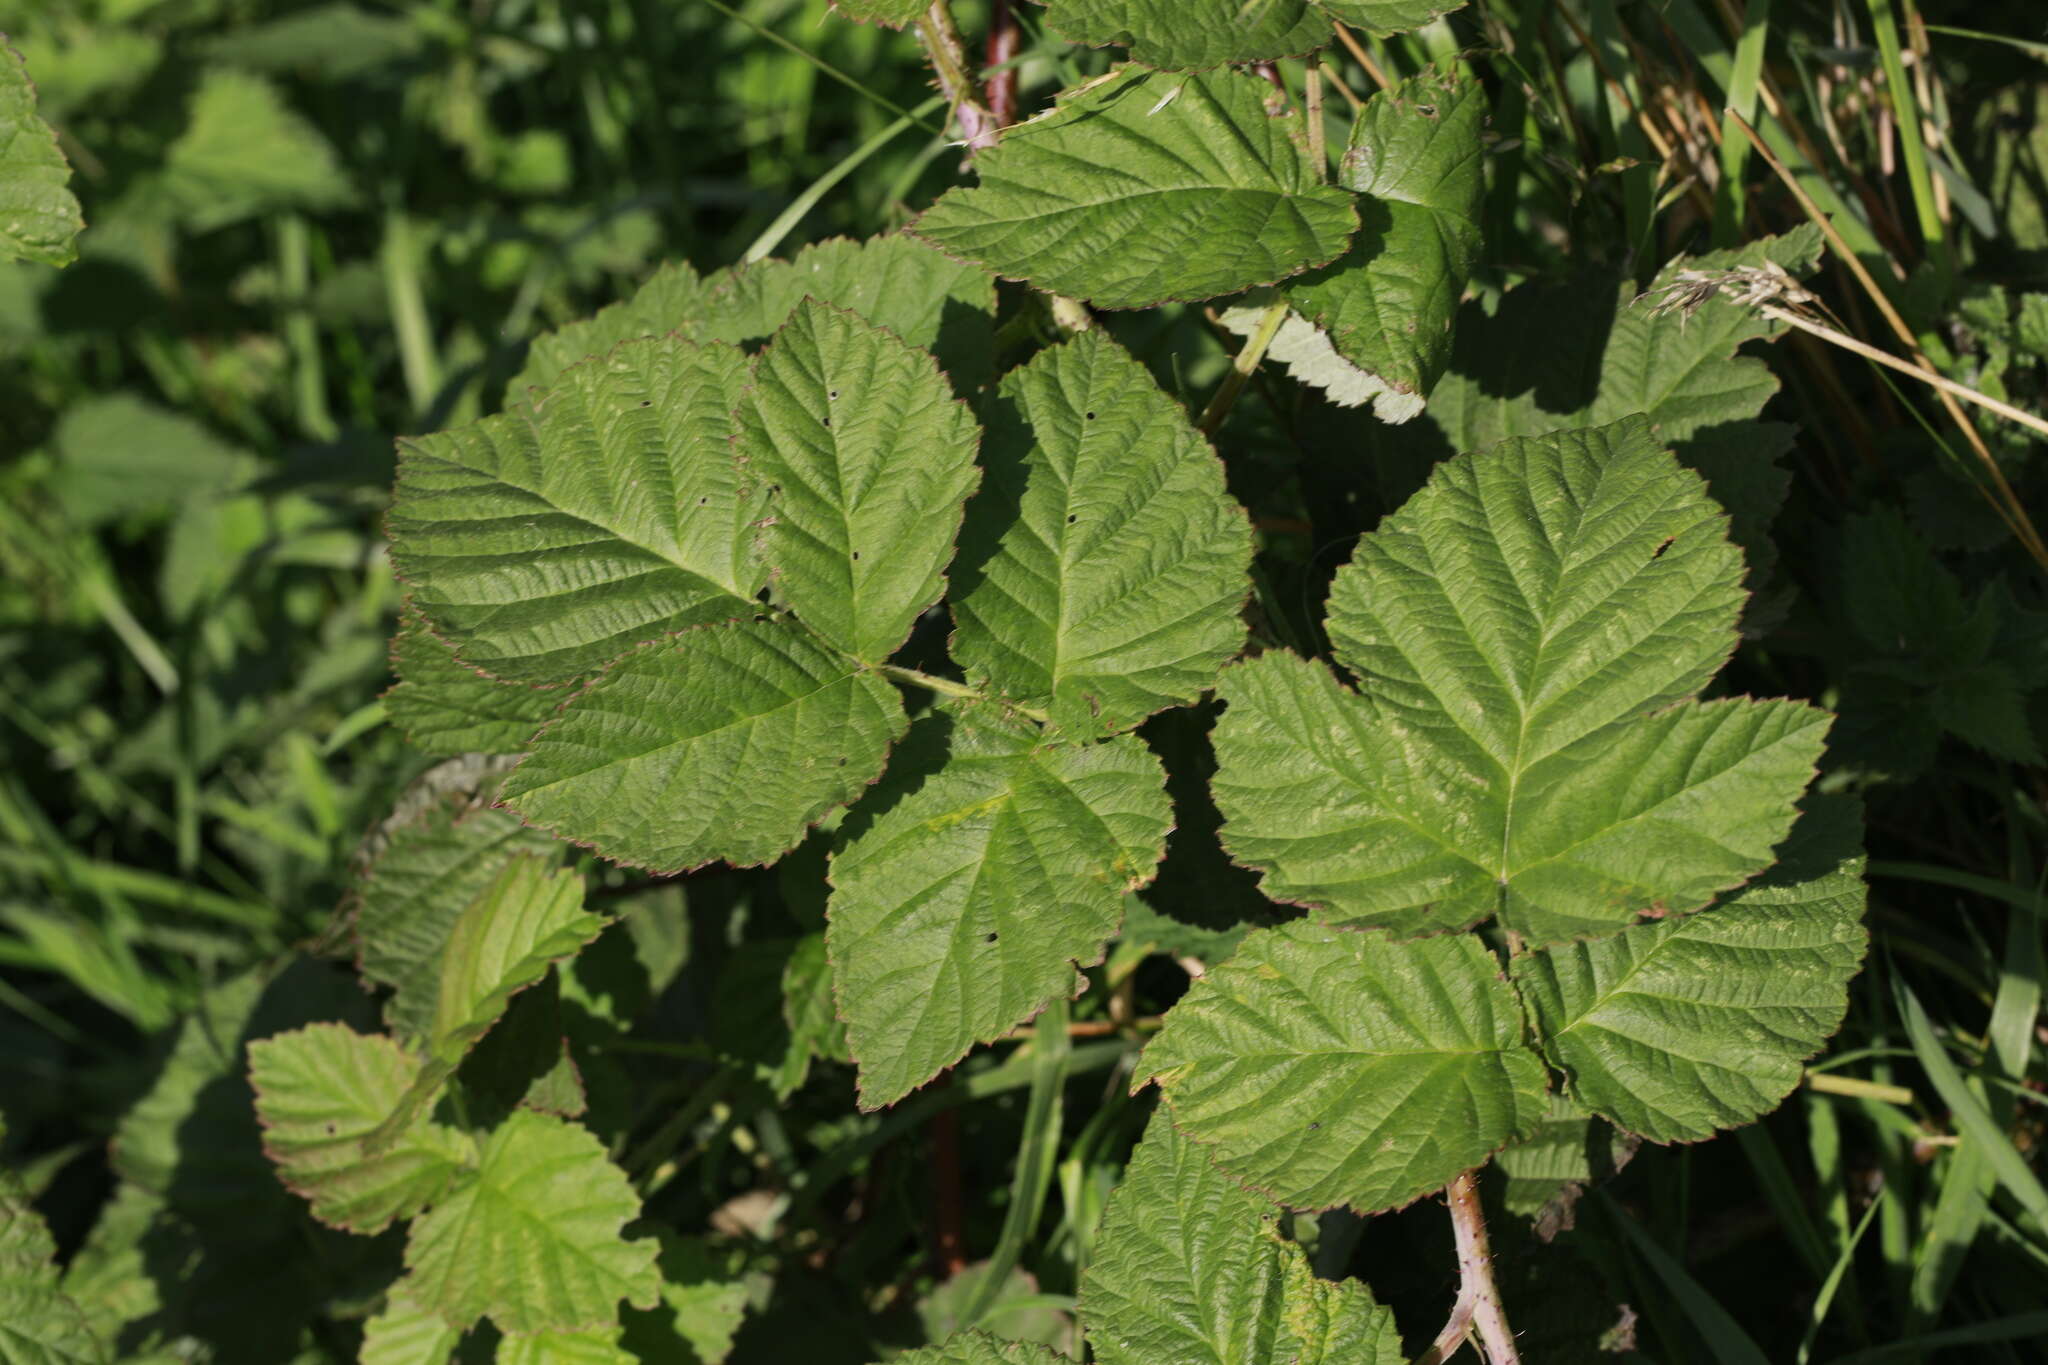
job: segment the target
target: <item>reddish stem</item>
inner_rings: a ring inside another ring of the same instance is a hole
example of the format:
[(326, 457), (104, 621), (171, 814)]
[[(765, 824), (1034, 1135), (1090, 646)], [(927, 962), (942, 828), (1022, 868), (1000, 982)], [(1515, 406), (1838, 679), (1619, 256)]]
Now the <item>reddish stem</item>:
[(986, 57), (988, 73), (986, 90), (989, 110), (996, 127), (1004, 127), (1015, 121), (1017, 105), (1017, 71), (1008, 64), (1015, 60), (1020, 43), (1020, 29), (1009, 0), (992, 0), (989, 30), (986, 45)]
[(957, 1112), (949, 1108), (934, 1115), (931, 1121), (932, 1165), (935, 1228), (934, 1251), (937, 1272), (942, 1280), (949, 1280), (965, 1267), (963, 1201)]

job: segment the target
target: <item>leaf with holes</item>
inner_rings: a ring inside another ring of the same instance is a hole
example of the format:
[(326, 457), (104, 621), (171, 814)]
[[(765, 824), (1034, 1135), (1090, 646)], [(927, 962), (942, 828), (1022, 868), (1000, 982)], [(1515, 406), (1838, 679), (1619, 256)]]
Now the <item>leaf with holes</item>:
[(1489, 951), (1472, 935), (1446, 936), (1406, 943), (1300, 921), (1248, 934), (1238, 953), (1194, 983), (1141, 1056), (1134, 1083), (1158, 1082), (1175, 1123), (1229, 1173), (1289, 1207), (1315, 1209), (1347, 1204), (1366, 1214), (1403, 1205), (1477, 1165), (1508, 1141), (1531, 1131), (1544, 1114), (1547, 1083), (1542, 1061), (1522, 1041), (1522, 1010)]
[(1358, 225), (1348, 192), (1321, 183), (1301, 144), (1299, 119), (1267, 108), (1272, 89), (1256, 76), (1226, 70), (1183, 77), (1130, 68), (1069, 92), (1053, 112), (1004, 131), (1000, 143), (977, 156), (979, 186), (952, 189), (914, 224), (914, 231), (951, 254), (973, 259), (1002, 276), (1116, 309), (1211, 298), (1274, 282), (1338, 257)]
[(764, 506), (762, 549), (780, 592), (805, 625), (831, 644), (866, 663), (881, 663), (902, 644), (916, 618), (942, 595), (965, 500), (980, 478), (974, 459), (981, 435), (967, 406), (955, 399), (930, 358), (846, 312), (806, 300), (760, 357), (739, 418), (738, 456), (742, 477)]
[(1046, 709), (1057, 727), (1081, 736), (1128, 729), (1162, 708), (1194, 701), (1244, 640), (1238, 612), (1247, 592), (1252, 539), (1244, 515), (1227, 497), (1221, 464), (1181, 410), (1115, 342), (1099, 331), (1040, 354), (1004, 379), (990, 425), (988, 487), (970, 508), (954, 598), (954, 654), (971, 674), (1005, 697)]
[(817, 640), (795, 620), (708, 626), (636, 651), (619, 660), (573, 698), (540, 734), (505, 784), (504, 800), (522, 815), (618, 862), (671, 872), (718, 860), (746, 866), (771, 861), (797, 844), (813, 821), (858, 796), (879, 774), (888, 750), (906, 724), (899, 695), (888, 682)]
[(1316, 1278), (1301, 1247), (1280, 1238), (1275, 1225), (1280, 1209), (1213, 1164), (1206, 1149), (1181, 1134), (1163, 1109), (1154, 1114), (1103, 1214), (1094, 1252), (1082, 1281), (1081, 1310), (1095, 1358), (1102, 1365), (1398, 1365), (1406, 1359), (1392, 1315), (1356, 1280), (1332, 1283)]
[(1412, 934), (1461, 928), (1492, 916), (1534, 943), (1620, 930), (1641, 916), (1687, 914), (1768, 866), (1819, 757), (1828, 715), (1798, 702), (1691, 701), (1734, 646), (1743, 565), (1700, 481), (1660, 448), (1639, 417), (1602, 429), (1513, 442), (1444, 464), (1418, 496), (1363, 539), (1332, 587), (1328, 627), (1338, 661), (1360, 679), (1360, 694), (1347, 693), (1323, 666), (1278, 653), (1227, 670), (1218, 692), (1230, 704), (1214, 733), (1220, 767), (1213, 783), (1231, 856), (1262, 871), (1267, 895), (1312, 906), (1325, 921)]
[(386, 1035), (362, 1035), (342, 1024), (318, 1024), (250, 1044), (249, 1067), (266, 1150), (287, 1186), (309, 1201), (316, 1219), (357, 1233), (373, 1234), (428, 1207), (476, 1158), (475, 1143), (459, 1131), (417, 1117), (402, 1126), (380, 1154), (366, 1154), (363, 1140), (393, 1114), (421, 1072), (420, 1060)]
[(397, 490), (388, 522), (395, 567), (412, 588), (412, 602), (463, 661), (504, 680), (559, 684), (583, 677), (633, 646), (695, 624), (749, 616), (766, 573), (753, 551), (758, 499), (743, 491), (731, 457), (731, 414), (746, 376), (747, 358), (736, 348), (657, 338), (627, 344), (569, 369), (531, 405), (460, 428), (402, 442)]
[(1847, 1009), (1847, 983), (1859, 968), (1866, 946), (1859, 812), (1845, 797), (1815, 799), (1772, 871), (1698, 915), (1646, 924), (1596, 942), (1561, 945), (1516, 959), (1514, 976), (1533, 1013), (1542, 1045), (1577, 1100), (1629, 1131), (1659, 1142), (1700, 1140), (1771, 1112), (1801, 1080), (1804, 1064), (1838, 1028)]
[(971, 1046), (999, 1036), (1085, 984), (1076, 967), (1098, 961), (1121, 918), (1123, 893), (1150, 880), (1171, 821), (1158, 761), (1134, 735), (1092, 745), (1040, 743), (1032, 726), (942, 712), (920, 722), (874, 803), (881, 809), (849, 832), (831, 863), (828, 950), (850, 1050), (858, 1063), (861, 1105), (870, 1109), (893, 1103), (963, 1056)]
[(653, 1239), (624, 1240), (621, 1229), (640, 1214), (639, 1202), (623, 1173), (607, 1161), (602, 1143), (589, 1132), (562, 1119), (523, 1110), (514, 1112), (484, 1143), (478, 1166), (412, 1226), (404, 1257), (415, 1297), (463, 1329), (485, 1314), (504, 1332), (574, 1331), (613, 1324), (621, 1298), (642, 1308), (654, 1305), (659, 1287)]

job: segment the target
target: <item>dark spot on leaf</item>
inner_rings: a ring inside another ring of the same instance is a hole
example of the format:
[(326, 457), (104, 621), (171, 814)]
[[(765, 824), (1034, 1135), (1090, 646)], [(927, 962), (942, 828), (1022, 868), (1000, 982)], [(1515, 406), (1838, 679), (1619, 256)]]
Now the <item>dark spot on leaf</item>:
[(854, 561), (859, 561), (861, 557), (860, 552), (854, 550), (851, 554), (851, 559)]
[(338, 1126), (332, 1121), (328, 1121), (324, 1126), (325, 1132), (331, 1136), (338, 1134)]
[(1416, 107), (1418, 112), (1424, 116), (1430, 118), (1435, 118), (1437, 115), (1437, 108), (1432, 104), (1418, 104)]
[(1308, 1126), (1310, 1131), (1316, 1131), (1320, 1129), (1320, 1122), (1313, 1122)]
[(642, 400), (639, 405), (642, 408), (646, 408), (651, 406), (651, 400)]
[(998, 933), (994, 931), (989, 931), (984, 938), (984, 943), (995, 943), (998, 939)]
[(839, 392), (835, 389), (828, 391), (828, 400), (836, 401), (839, 396)]
[(1674, 542), (1675, 538), (1667, 537), (1658, 546), (1652, 554), (1653, 561), (1662, 557), (1665, 552)]
[(836, 766), (845, 767), (849, 760), (846, 756), (839, 756), (836, 761)]
[(1096, 420), (1096, 413), (1092, 411), (1085, 412), (1085, 420), (1092, 421)]
[(1073, 524), (1077, 522), (1077, 514), (1069, 514), (1066, 519), (1067, 524)]
[(832, 425), (830, 417), (827, 417), (822, 420), (822, 425), (828, 428)]

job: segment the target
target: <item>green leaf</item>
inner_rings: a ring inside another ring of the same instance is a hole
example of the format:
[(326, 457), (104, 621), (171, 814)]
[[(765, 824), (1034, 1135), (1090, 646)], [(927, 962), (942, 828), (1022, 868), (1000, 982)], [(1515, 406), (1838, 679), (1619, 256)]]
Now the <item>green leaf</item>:
[(360, 964), (365, 979), (396, 988), (385, 1013), (402, 1039), (420, 1039), (430, 1034), (443, 956), (456, 920), (513, 859), (558, 847), (545, 831), (531, 829), (513, 813), (493, 806), (504, 765), (452, 759), (422, 775), (371, 839), (365, 853), (367, 867), (350, 901)]
[(70, 518), (89, 526), (120, 518), (156, 520), (193, 500), (221, 496), (259, 472), (254, 460), (189, 415), (172, 411), (126, 391), (87, 397), (64, 406), (53, 436), (59, 459), (51, 475), (50, 490)]
[(1504, 1179), (1502, 1204), (1509, 1212), (1534, 1220), (1535, 1235), (1546, 1243), (1574, 1225), (1573, 1207), (1595, 1179), (1610, 1175), (1631, 1159), (1637, 1143), (1633, 1136), (1623, 1135), (1579, 1105), (1566, 1093), (1551, 1094), (1548, 1109), (1532, 1136), (1506, 1147), (1495, 1159)]
[(1517, 958), (1513, 971), (1551, 1061), (1565, 1074), (1572, 1097), (1630, 1131), (1659, 1142), (1698, 1140), (1769, 1113), (1800, 1082), (1804, 1063), (1839, 1026), (1847, 1007), (1847, 983), (1859, 968), (1868, 940), (1861, 922), (1865, 896), (1855, 803), (1826, 797), (1800, 822), (1777, 868), (1701, 914), (1649, 923), (1603, 940), (1559, 946)]
[(832, 0), (831, 8), (837, 13), (857, 22), (881, 24), (893, 28), (904, 28), (929, 10), (927, 0)]
[(773, 335), (806, 296), (853, 312), (918, 349), (935, 351), (943, 365), (980, 374), (991, 365), (991, 318), (995, 305), (993, 279), (978, 266), (954, 260), (911, 236), (892, 234), (858, 241), (839, 239), (808, 245), (788, 260), (769, 259), (731, 267), (700, 278), (686, 263), (664, 265), (633, 296), (591, 317), (535, 339), (521, 374), (507, 387), (510, 395), (523, 397), (530, 387), (550, 384), (569, 365), (629, 340), (675, 332), (690, 341), (740, 344)]
[(890, 1357), (889, 1365), (1061, 1365), (1067, 1358), (1038, 1343), (1002, 1340), (978, 1329), (957, 1333), (940, 1343)]
[(1226, 71), (1179, 77), (1130, 68), (1069, 92), (1053, 112), (1006, 130), (997, 145), (977, 155), (978, 187), (952, 189), (914, 224), (915, 231), (941, 248), (1049, 292), (1088, 299), (1105, 308), (1135, 308), (1177, 300), (1201, 300), (1272, 283), (1338, 257), (1358, 224), (1347, 191), (1320, 183), (1302, 145), (1299, 118), (1269, 111), (1271, 87), (1255, 76)]
[[(1375, 415), (1384, 423), (1406, 422), (1423, 409), (1420, 396), (1398, 392), (1381, 376), (1361, 368), (1339, 352), (1328, 333), (1295, 312), (1289, 311), (1268, 346), (1267, 359), (1284, 366), (1295, 381), (1321, 390), (1326, 401), (1339, 408), (1355, 408), (1373, 402)], [(1220, 311), (1218, 323), (1234, 335), (1246, 339), (1259, 331), (1276, 291), (1268, 289), (1245, 295), (1245, 301)]]
[(566, 697), (562, 691), (495, 679), (458, 660), (452, 647), (434, 633), (410, 602), (401, 610), (400, 625), (392, 643), (392, 663), (399, 682), (382, 697), (388, 716), (413, 746), (435, 756), (452, 757), (467, 753), (506, 755), (521, 753), (533, 735)]
[(363, 1140), (392, 1114), (421, 1072), (421, 1061), (385, 1035), (362, 1035), (342, 1024), (318, 1024), (250, 1044), (248, 1057), (257, 1117), (264, 1130), (264, 1146), (286, 1186), (310, 1202), (314, 1218), (360, 1234), (376, 1234), (395, 1220), (410, 1218), (434, 1201), (476, 1157), (474, 1142), (455, 1129), (417, 1119), (403, 1126), (381, 1154), (366, 1155)]
[(1714, 675), (1733, 645), (1743, 567), (1717, 507), (1636, 418), (1602, 429), (1513, 442), (1442, 465), (1426, 488), (1361, 542), (1333, 585), (1327, 626), (1339, 661), (1361, 680), (1352, 696), (1321, 667), (1278, 652), (1227, 670), (1218, 693), (1230, 704), (1214, 733), (1220, 767), (1213, 783), (1231, 856), (1264, 872), (1267, 895), (1316, 908), (1329, 923), (1390, 928), (1401, 935), (1465, 927), (1497, 913), (1506, 927), (1536, 943), (1620, 929), (1643, 914), (1684, 915), (1768, 866), (1820, 755), (1827, 714), (1795, 702), (1685, 702)]
[(827, 945), (850, 1050), (859, 1064), (860, 1103), (866, 1110), (893, 1103), (963, 1056), (976, 1042), (988, 1042), (1086, 985), (1076, 968), (1099, 960), (1120, 919), (1123, 893), (1151, 879), (1170, 821), (1159, 763), (1134, 735), (1095, 745), (1036, 744), (1032, 727), (938, 715), (923, 721), (891, 770), (871, 822), (851, 832), (832, 861)]
[(917, 617), (942, 595), (966, 498), (980, 478), (974, 459), (981, 435), (967, 406), (955, 399), (931, 358), (847, 312), (806, 300), (791, 316), (759, 359), (739, 417), (738, 458), (742, 479), (755, 487), (766, 510), (763, 555), (772, 564), (778, 589), (805, 624), (832, 644), (866, 663), (881, 663), (903, 643)]
[(111, 1359), (108, 1347), (82, 1307), (59, 1288), (60, 1274), (55, 1261), (57, 1246), (40, 1214), (36, 1212), (18, 1176), (0, 1168), (0, 1365), (101, 1365)]
[(429, 1103), (470, 1050), (504, 1014), (514, 995), (541, 980), (556, 961), (571, 957), (605, 928), (605, 920), (583, 909), (583, 879), (536, 856), (516, 856), (504, 864), (491, 884), (473, 899), (450, 927), (430, 1001), (403, 996), (428, 984), (423, 978), (406, 984), (393, 1008), (411, 1018), (431, 1017), (431, 1025), (422, 1038), (423, 1057), (400, 1101), (385, 1111), (390, 1119), (365, 1145), (373, 1152), (397, 1140)]
[(1134, 726), (1156, 710), (1195, 700), (1244, 641), (1239, 611), (1248, 589), (1250, 527), (1225, 488), (1222, 465), (1182, 411), (1108, 335), (1096, 330), (1043, 352), (1004, 379), (990, 424), (988, 487), (970, 508), (954, 598), (954, 655), (970, 674), (1001, 695), (1047, 709), (1055, 725), (1077, 735), (1109, 734)]
[(1450, 361), (1455, 317), (1480, 246), (1479, 214), (1484, 194), (1482, 134), (1488, 104), (1483, 88), (1461, 65), (1426, 71), (1370, 98), (1353, 124), (1350, 144), (1341, 161), (1340, 181), (1360, 195), (1361, 230), (1338, 262), (1288, 282), (1283, 293), (1293, 310), (1324, 332), (1341, 358), (1386, 386), (1374, 405), (1382, 421), (1399, 422), (1414, 416)]
[(639, 1365), (639, 1358), (619, 1345), (620, 1330), (615, 1326), (575, 1332), (544, 1332), (528, 1336), (507, 1336), (499, 1345), (495, 1365)]
[(1132, 60), (1147, 66), (1176, 70), (1203, 69), (1304, 55), (1331, 42), (1334, 33), (1326, 16), (1308, 0), (1184, 0), (1049, 0), (1046, 23), (1071, 41), (1098, 46), (1117, 44), (1130, 47)]
[(689, 626), (750, 615), (765, 576), (753, 550), (759, 498), (742, 492), (730, 450), (731, 418), (745, 375), (746, 357), (736, 349), (663, 337), (627, 344), (564, 372), (534, 404), (457, 429), (403, 442), (395, 498), (388, 521), (396, 569), (412, 589), (414, 604), (463, 661), (507, 680), (557, 684), (577, 679), (636, 645)]
[(412, 1297), (409, 1285), (403, 1281), (388, 1294), (384, 1308), (365, 1322), (359, 1365), (447, 1365), (461, 1339), (462, 1332)]
[[(792, 1053), (844, 1062), (849, 1060), (844, 1023), (837, 1016), (829, 961), (823, 932), (812, 932), (798, 940), (784, 968), (782, 979), (782, 1012), (790, 1034)], [(795, 1077), (795, 1084), (801, 1084), (802, 1075)]]
[(888, 682), (818, 642), (798, 623), (782, 619), (701, 628), (625, 656), (574, 697), (541, 733), (506, 783), (504, 800), (525, 817), (622, 863), (673, 872), (720, 859), (740, 866), (768, 863), (800, 842), (809, 826), (835, 807), (853, 800), (878, 776), (889, 748), (906, 727), (900, 696)]
[(613, 1324), (620, 1298), (645, 1308), (657, 1300), (656, 1245), (651, 1239), (624, 1241), (620, 1230), (639, 1213), (639, 1202), (623, 1173), (607, 1161), (603, 1146), (593, 1134), (565, 1120), (518, 1110), (484, 1144), (478, 1169), (413, 1225), (405, 1256), (415, 1296), (461, 1329), (485, 1314), (505, 1333), (574, 1331)]
[(674, 1362), (678, 1365), (722, 1365), (732, 1351), (734, 1338), (749, 1305), (746, 1282), (733, 1277), (719, 1253), (702, 1238), (684, 1238), (662, 1229), (659, 1235), (660, 1302), (652, 1311), (628, 1310), (624, 1315), (624, 1341), (638, 1359), (650, 1362)]
[(352, 202), (356, 196), (331, 146), (312, 124), (292, 110), (269, 80), (224, 67), (207, 67), (191, 100), (188, 125), (164, 155), (164, 190), (188, 227), (204, 232), (279, 209), (333, 209)]
[(1467, 0), (1317, 0), (1322, 8), (1336, 21), (1378, 36), (1389, 36), (1423, 27), (1442, 15), (1462, 8)]
[(1095, 1359), (1103, 1365), (1399, 1365), (1405, 1358), (1393, 1316), (1357, 1281), (1327, 1282), (1315, 1278), (1300, 1247), (1279, 1237), (1274, 1225), (1279, 1209), (1212, 1163), (1205, 1148), (1180, 1133), (1163, 1110), (1153, 1116), (1103, 1214), (1095, 1250), (1082, 1280), (1081, 1311)]
[(0, 260), (28, 260), (62, 268), (76, 259), (75, 237), (85, 226), (78, 202), (67, 186), (71, 171), (52, 130), (36, 113), (36, 96), (23, 57), (0, 37)]
[(1240, 952), (1193, 984), (1141, 1056), (1134, 1082), (1157, 1081), (1173, 1110), (1173, 1122), (1232, 1175), (1291, 1207), (1315, 1209), (1347, 1204), (1366, 1214), (1398, 1206), (1441, 1186), (1538, 1124), (1545, 1110), (1546, 1076), (1539, 1057), (1523, 1045), (1521, 1009), (1491, 954), (1474, 936), (1454, 935), (1404, 943), (1299, 921), (1249, 933)]

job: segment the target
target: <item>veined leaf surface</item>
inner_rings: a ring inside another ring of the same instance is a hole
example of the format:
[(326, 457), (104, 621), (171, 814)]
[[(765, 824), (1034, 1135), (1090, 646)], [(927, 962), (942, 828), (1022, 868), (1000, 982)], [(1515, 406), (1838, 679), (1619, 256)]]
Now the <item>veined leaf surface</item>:
[(994, 1039), (1083, 985), (1076, 967), (1099, 960), (1120, 919), (1123, 893), (1151, 879), (1171, 820), (1158, 761), (1134, 735), (1095, 745), (1037, 745), (1031, 727), (941, 714), (923, 722), (877, 800), (886, 808), (833, 857), (827, 945), (850, 1050), (859, 1065), (860, 1102), (867, 1109), (893, 1103), (982, 1042)]
[(1619, 930), (1643, 914), (1684, 915), (1768, 866), (1819, 757), (1827, 714), (1798, 703), (1736, 700), (1680, 705), (1707, 682), (1733, 647), (1743, 568), (1718, 507), (1635, 418), (1607, 428), (1512, 442), (1444, 464), (1426, 488), (1361, 542), (1333, 586), (1327, 626), (1339, 660), (1361, 680), (1351, 696), (1320, 666), (1276, 653), (1226, 671), (1219, 693), (1230, 703), (1214, 734), (1220, 766), (1213, 783), (1231, 856), (1264, 872), (1267, 895), (1313, 906), (1329, 921), (1411, 934), (1464, 927), (1491, 916), (1535, 943)]
[(1441, 1186), (1535, 1126), (1545, 1111), (1546, 1078), (1541, 1060), (1523, 1044), (1521, 1008), (1489, 951), (1472, 935), (1456, 935), (1406, 942), (1299, 921), (1249, 933), (1238, 953), (1194, 983), (1141, 1056), (1134, 1083), (1158, 1082), (1179, 1127), (1229, 1173), (1289, 1207), (1315, 1209), (1345, 1204), (1368, 1213), (1399, 1206)]
[(363, 1342), (358, 1365), (443, 1365), (450, 1360), (463, 1335), (436, 1312), (416, 1301), (403, 1281), (388, 1293), (384, 1307), (364, 1323)]
[(1334, 20), (1378, 36), (1387, 36), (1423, 27), (1442, 15), (1461, 9), (1467, 0), (1317, 0), (1322, 7)]
[(522, 1109), (515, 1112), (485, 1141), (478, 1168), (413, 1225), (404, 1257), (415, 1295), (453, 1324), (466, 1328), (486, 1313), (503, 1332), (521, 1333), (601, 1327), (615, 1322), (619, 1299), (650, 1308), (659, 1297), (653, 1239), (624, 1240), (620, 1231), (641, 1209), (625, 1174), (607, 1161), (602, 1144), (591, 1133), (564, 1120)]
[(68, 187), (70, 168), (50, 127), (36, 113), (35, 91), (21, 54), (0, 40), (0, 260), (24, 259), (63, 267), (76, 259), (75, 236), (85, 227), (78, 202)]
[(943, 250), (978, 261), (1003, 276), (1117, 309), (1210, 298), (1277, 281), (1339, 256), (1358, 223), (1347, 192), (1321, 183), (1298, 140), (1299, 119), (1268, 112), (1271, 87), (1255, 76), (1225, 70), (1182, 77), (1127, 68), (1069, 93), (1053, 112), (1005, 131), (1000, 142), (977, 157), (980, 185), (950, 190), (913, 228)]
[(266, 1153), (277, 1163), (283, 1183), (310, 1201), (315, 1218), (357, 1233), (374, 1235), (395, 1220), (413, 1217), (439, 1196), (476, 1158), (474, 1141), (456, 1130), (418, 1117), (402, 1126), (380, 1154), (365, 1154), (364, 1139), (391, 1116), (421, 1072), (420, 1060), (385, 1035), (362, 1035), (342, 1024), (318, 1024), (250, 1044), (249, 1066)]
[(954, 656), (1002, 695), (1049, 710), (1054, 724), (1073, 734), (1111, 733), (1131, 727), (1156, 710), (1194, 700), (1243, 641), (1238, 610), (1247, 591), (1251, 538), (1244, 516), (1227, 495), (1221, 464), (1181, 410), (1116, 343), (1098, 330), (1043, 352), (1004, 380), (988, 443), (989, 486), (970, 508), (955, 596)]
[(1868, 940), (1862, 921), (1865, 898), (1855, 805), (1843, 798), (1821, 798), (1795, 829), (1778, 866), (1699, 915), (1648, 923), (1598, 941), (1561, 945), (1517, 958), (1514, 972), (1549, 1057), (1566, 1076), (1572, 1096), (1627, 1130), (1659, 1142), (1700, 1140), (1768, 1113), (1800, 1082), (1804, 1063), (1839, 1026), (1847, 1008), (1847, 983), (1859, 968)]
[(799, 623), (783, 619), (704, 627), (623, 657), (567, 703), (506, 781), (504, 800), (529, 819), (620, 862), (673, 872), (719, 859), (741, 865), (769, 862), (798, 843), (809, 825), (835, 806), (853, 800), (879, 773), (888, 750), (906, 725), (899, 694), (879, 676), (819, 642)]
[(1331, 1283), (1315, 1277), (1300, 1246), (1280, 1239), (1274, 1226), (1279, 1209), (1214, 1164), (1207, 1149), (1179, 1133), (1163, 1109), (1151, 1120), (1104, 1211), (1095, 1251), (1082, 1281), (1081, 1312), (1095, 1359), (1103, 1365), (1399, 1365), (1405, 1359), (1392, 1314), (1355, 1280)]
[(437, 636), (409, 603), (401, 612), (399, 628), (392, 642), (392, 662), (398, 681), (382, 698), (388, 714), (414, 747), (446, 758), (471, 753), (516, 755), (565, 698), (563, 691), (493, 678), (460, 661), (449, 644)]
[(747, 493), (764, 506), (762, 549), (782, 594), (810, 629), (861, 661), (881, 663), (902, 644), (916, 618), (942, 594), (966, 498), (980, 478), (974, 459), (981, 435), (967, 407), (955, 398), (931, 358), (847, 312), (805, 300), (759, 359), (740, 417), (739, 464)]
[(1328, 17), (1310, 0), (1184, 0), (1048, 0), (1047, 24), (1071, 41), (1099, 46), (1115, 43), (1129, 47), (1132, 60), (1147, 66), (1176, 70), (1201, 69), (1302, 55), (1328, 44), (1334, 35)]
[(753, 552), (758, 500), (742, 494), (731, 453), (731, 418), (748, 364), (738, 349), (651, 337), (568, 369), (534, 405), (403, 444), (395, 501), (388, 520), (396, 568), (412, 587), (414, 603), (463, 660), (502, 679), (560, 684), (585, 676), (634, 645), (689, 626), (750, 615), (766, 573)]
[(889, 1365), (1056, 1365), (1069, 1358), (1057, 1354), (1041, 1343), (1003, 1340), (978, 1329), (954, 1333), (942, 1342), (893, 1356)]

